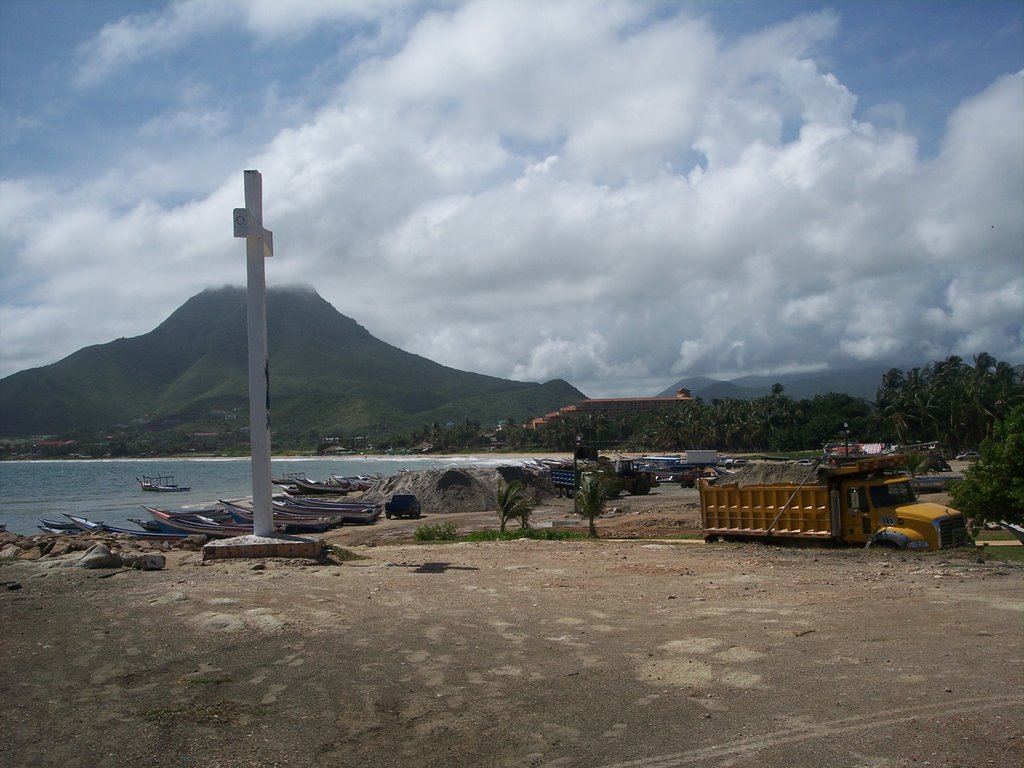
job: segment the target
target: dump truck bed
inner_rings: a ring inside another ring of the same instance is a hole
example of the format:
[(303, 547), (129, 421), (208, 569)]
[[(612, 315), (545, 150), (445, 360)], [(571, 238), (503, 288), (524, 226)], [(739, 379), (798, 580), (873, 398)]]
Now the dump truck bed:
[(700, 490), (703, 529), (705, 535), (753, 537), (758, 536), (827, 539), (835, 537), (828, 500), (829, 496), (826, 486), (798, 486), (794, 484), (761, 485), (742, 487), (733, 484), (712, 486), (702, 482)]

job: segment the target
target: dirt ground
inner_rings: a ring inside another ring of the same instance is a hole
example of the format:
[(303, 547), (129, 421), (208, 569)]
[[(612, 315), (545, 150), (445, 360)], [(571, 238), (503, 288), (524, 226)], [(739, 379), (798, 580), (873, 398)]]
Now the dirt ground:
[[(452, 520), (463, 530), (495, 525), (495, 513), (445, 515), (343, 528), (327, 537), (362, 558), (338, 563), (270, 559), (203, 561), (199, 552), (172, 552), (163, 571), (89, 570), (27, 562), (0, 565), (0, 637), (5, 656), (0, 675), (0, 764), (7, 766), (346, 766), (658, 768), (693, 765), (783, 768), (953, 766), (1020, 766), (1024, 758), (1024, 569), (975, 556), (650, 541), (697, 528), (696, 492), (662, 487), (650, 495), (612, 502), (620, 510), (600, 522), (601, 541), (412, 544), (408, 539), (415, 526)], [(536, 526), (569, 519), (572, 501), (555, 498), (534, 513)]]

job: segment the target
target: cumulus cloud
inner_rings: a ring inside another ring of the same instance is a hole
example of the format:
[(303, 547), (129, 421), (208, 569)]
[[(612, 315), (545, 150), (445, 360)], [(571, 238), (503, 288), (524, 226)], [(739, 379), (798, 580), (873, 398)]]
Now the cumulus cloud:
[(218, 33), (244, 30), (265, 44), (281, 38), (298, 38), (324, 24), (375, 21), (383, 25), (388, 15), (411, 5), (400, 0), (376, 0), (371, 4), (361, 0), (306, 0), (284, 3), (279, 0), (176, 0), (160, 10), (130, 15), (104, 26), (96, 36), (78, 47), (75, 81), (81, 87), (92, 87), (146, 59), (156, 58), (170, 51), (178, 50)]
[[(536, 3), (472, 2), (421, 8), (387, 29), (388, 45), (371, 44), (311, 115), (287, 125), (199, 198), (167, 204), (160, 193), (175, 165), (194, 162), (196, 150), (181, 146), (151, 166), (136, 162), (67, 191), (53, 182), (6, 181), (0, 199), (0, 233), (5, 291), (1, 316), (4, 373), (51, 361), (86, 344), (146, 331), (203, 287), (245, 279), (241, 246), (230, 238), (230, 211), (241, 204), (241, 169), (256, 166), (264, 175), (266, 225), (274, 230), (277, 253), (268, 265), (268, 285), (307, 281), (338, 308), (390, 343), (457, 368), (524, 380), (568, 379), (589, 394), (652, 394), (686, 375), (815, 369), (988, 352), (1012, 362), (1024, 361), (1024, 219), (1024, 139), (1024, 73), (1003, 76), (952, 113), (940, 153), (925, 160), (888, 103), (877, 123), (857, 114), (857, 94), (818, 61), (842, 27), (835, 13), (812, 14), (726, 43), (708, 21), (638, 3)], [(237, 22), (262, 39), (344, 19), (368, 21), (365, 3), (307, 3), (286, 19), (279, 4), (192, 1), (110, 26), (83, 49), (82, 82), (99, 83), (114, 69)], [(219, 148), (232, 122), (226, 115), (193, 113), (183, 97), (180, 110), (144, 127), (199, 126)]]

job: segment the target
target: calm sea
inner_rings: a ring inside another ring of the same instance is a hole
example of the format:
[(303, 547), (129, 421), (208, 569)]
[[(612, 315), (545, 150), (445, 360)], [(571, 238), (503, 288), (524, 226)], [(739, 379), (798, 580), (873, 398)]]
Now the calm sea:
[[(41, 532), (36, 528), (40, 518), (63, 520), (65, 512), (114, 525), (135, 527), (128, 518), (147, 518), (143, 505), (176, 509), (212, 506), (220, 499), (232, 499), (251, 495), (250, 459), (159, 459), (24, 461), (0, 462), (0, 523), (6, 523), (8, 531), (28, 535)], [(305, 472), (309, 479), (325, 480), (333, 473), (343, 476), (376, 475), (391, 476), (403, 470), (423, 470), (435, 466), (511, 463), (516, 461), (471, 457), (452, 459), (398, 457), (373, 459), (356, 457), (324, 458), (281, 458), (272, 460), (272, 475), (277, 478), (288, 472)], [(141, 491), (136, 478), (142, 476), (173, 476), (178, 486), (191, 486), (189, 492), (159, 493)]]

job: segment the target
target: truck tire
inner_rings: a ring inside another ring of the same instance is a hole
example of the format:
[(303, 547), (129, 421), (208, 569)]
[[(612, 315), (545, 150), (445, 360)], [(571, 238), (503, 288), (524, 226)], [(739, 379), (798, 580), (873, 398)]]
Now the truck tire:
[(645, 495), (649, 494), (651, 487), (650, 482), (645, 478), (641, 478), (636, 481), (631, 492), (632, 495)]

